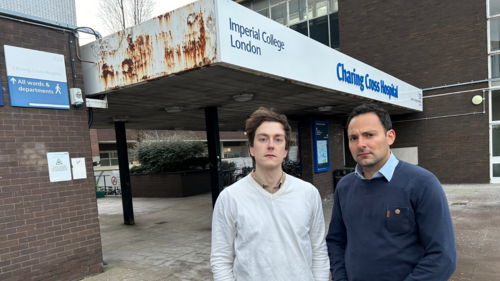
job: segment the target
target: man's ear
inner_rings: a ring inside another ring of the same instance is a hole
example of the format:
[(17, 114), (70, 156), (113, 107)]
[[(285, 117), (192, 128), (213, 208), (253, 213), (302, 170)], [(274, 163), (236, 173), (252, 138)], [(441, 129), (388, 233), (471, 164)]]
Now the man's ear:
[(248, 145), (251, 156), (255, 157), (253, 152), (253, 148), (250, 143)]
[(387, 131), (386, 137), (387, 135), (388, 144), (391, 145), (393, 144), (396, 138), (396, 134), (394, 130), (390, 129), (392, 130)]

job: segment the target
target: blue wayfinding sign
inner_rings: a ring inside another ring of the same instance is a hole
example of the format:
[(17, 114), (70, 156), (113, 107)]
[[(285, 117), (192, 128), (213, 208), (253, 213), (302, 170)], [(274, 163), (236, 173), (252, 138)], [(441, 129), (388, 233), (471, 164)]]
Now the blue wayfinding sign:
[(70, 109), (65, 64), (63, 55), (22, 48), (4, 45), (4, 47), (11, 106), (63, 109)]
[(35, 107), (65, 109), (69, 109), (69, 104), (67, 84), (62, 82), (26, 78), (20, 77), (8, 76), (8, 80), (11, 103), (12, 106)]
[(1, 76), (0, 79), (0, 95), (1, 93), (0, 98), (0, 106), (3, 106), (4, 105), (3, 100), (3, 88), (1, 84)]

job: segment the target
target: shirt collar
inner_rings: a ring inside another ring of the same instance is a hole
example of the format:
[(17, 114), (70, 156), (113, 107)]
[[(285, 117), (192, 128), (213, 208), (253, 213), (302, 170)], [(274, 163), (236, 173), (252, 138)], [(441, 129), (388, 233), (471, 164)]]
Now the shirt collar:
[[(255, 170), (253, 170), (251, 174), (251, 176), (256, 183), (260, 186), (264, 188), (264, 189), (268, 187), (269, 186), (264, 185), (262, 181), (258, 179), (255, 173)], [(286, 174), (283, 172), (282, 171), (282, 176), (280, 180), (276, 186), (274, 187), (279, 188), (284, 184), (286, 178)]]
[[(385, 177), (388, 182), (390, 182), (393, 176), (395, 169), (399, 162), (399, 160), (394, 156), (392, 152), (388, 160), (380, 170), (373, 175), (372, 179), (378, 178)], [(363, 180), (369, 180), (364, 177), (362, 167), (358, 164), (357, 164), (355, 169), (355, 173), (357, 177)]]

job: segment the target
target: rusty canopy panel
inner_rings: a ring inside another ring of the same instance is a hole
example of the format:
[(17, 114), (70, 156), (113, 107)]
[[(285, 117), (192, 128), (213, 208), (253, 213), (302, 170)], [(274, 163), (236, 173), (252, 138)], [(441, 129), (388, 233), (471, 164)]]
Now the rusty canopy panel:
[(96, 62), (92, 65), (88, 63), (84, 65), (86, 95), (110, 91), (142, 82), (163, 77), (167, 77), (172, 74), (192, 70), (209, 65), (217, 60), (217, 39), (215, 23), (215, 7), (213, 1), (198, 1), (176, 10), (161, 15), (137, 26), (131, 27), (102, 39), (81, 47), (83, 59)]

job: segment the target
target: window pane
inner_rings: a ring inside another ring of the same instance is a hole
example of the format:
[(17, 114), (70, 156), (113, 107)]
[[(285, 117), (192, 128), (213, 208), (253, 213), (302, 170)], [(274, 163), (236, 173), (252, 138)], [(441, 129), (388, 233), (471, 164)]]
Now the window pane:
[[(491, 79), (500, 78), (500, 55), (492, 55), (491, 58)], [(500, 81), (493, 81), (492, 83), (491, 81), (491, 86), (498, 86), (500, 85)]]
[(271, 8), (271, 19), (275, 20), (275, 21), (284, 25), (288, 24), (287, 23), (287, 17), (286, 19), (287, 13), (286, 3), (281, 3), (283, 4), (280, 4)]
[(500, 177), (500, 164), (493, 164), (493, 177)]
[(249, 9), (251, 9), (251, 3), (246, 3), (248, 4), (242, 4), (243, 6)]
[(311, 38), (317, 41), (326, 45), (327, 46), (329, 46), (328, 31), (328, 22), (327, 16), (326, 16), (312, 20), (309, 21), (309, 25), (310, 37)]
[(100, 163), (101, 166), (110, 166), (110, 162), (109, 159), (105, 159), (107, 160), (101, 160)]
[(110, 158), (118, 158), (118, 153), (117, 152), (114, 152), (110, 153)]
[(289, 9), (290, 17), (289, 22), (290, 24), (294, 24), (301, 21), (306, 19), (306, 10), (307, 12), (306, 5), (306, 1), (304, 0), (291, 0), (289, 3)]
[(270, 5), (272, 6), (279, 3), (288, 1), (286, 0), (270, 0)]
[(269, 7), (269, 0), (256, 0), (252, 2), (252, 7), (254, 11), (258, 11)]
[(339, 30), (339, 26), (338, 13), (334, 13), (329, 15), (330, 21), (330, 33), (331, 47), (334, 48), (338, 48), (340, 47)]
[(267, 9), (266, 9), (256, 12), (264, 16), (269, 18), (269, 10)]
[(491, 51), (496, 51), (500, 50), (500, 18), (496, 18), (491, 20), (490, 21), (490, 47)]
[(329, 13), (333, 13), (338, 12), (338, 0), (329, 0)]
[(492, 94), (492, 107), (491, 105), (492, 111), (492, 121), (500, 121), (500, 91), (493, 91)]
[(118, 160), (119, 159), (111, 159), (111, 165), (119, 165)]
[(290, 27), (290, 28), (306, 36), (308, 36), (307, 22), (304, 22), (299, 24), (291, 26)]
[(322, 16), (327, 15), (327, 0), (308, 0), (308, 18), (310, 19)]
[(100, 153), (100, 158), (109, 158), (109, 153)]
[(492, 153), (494, 157), (499, 156), (500, 156), (500, 125), (493, 125), (492, 128)]
[(500, 0), (489, 0), (489, 4), (490, 16), (494, 16), (495, 15), (500, 14)]

